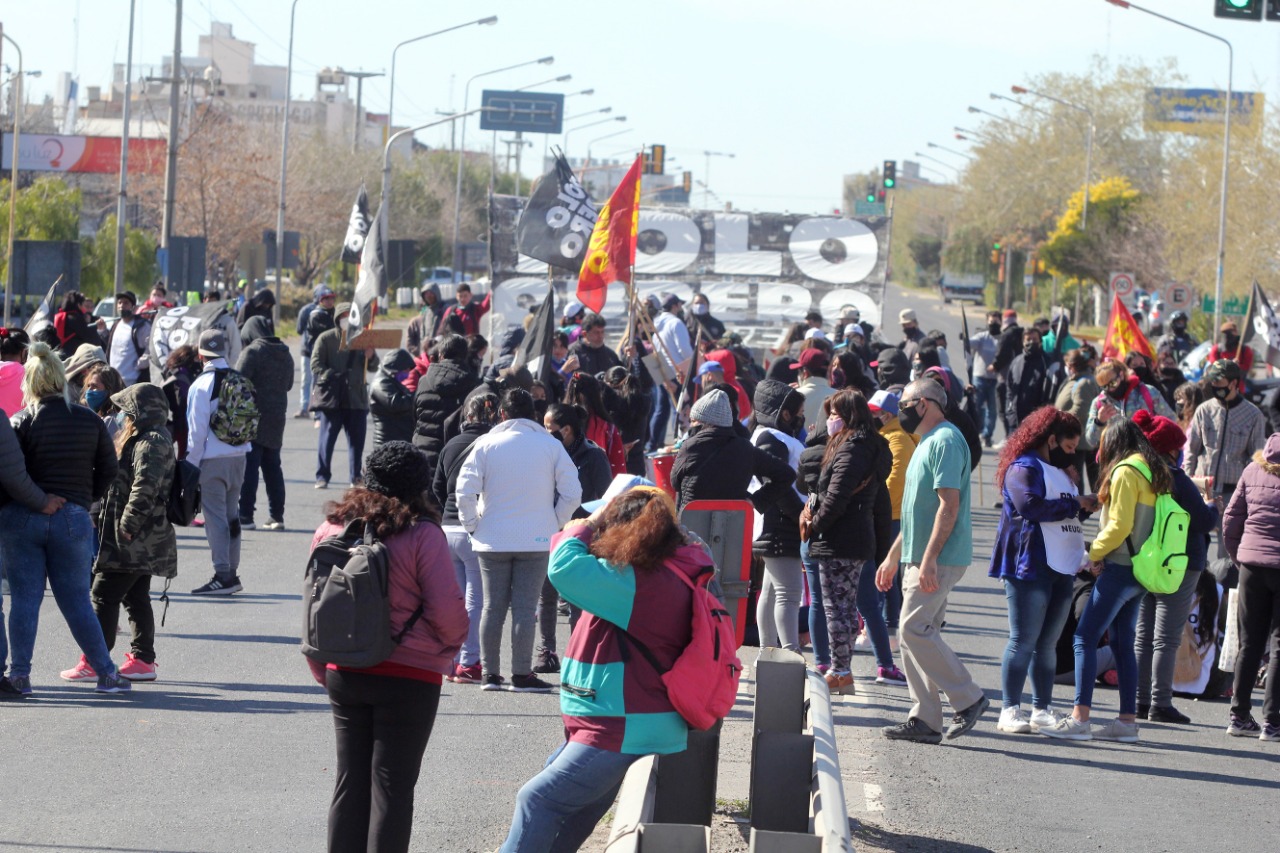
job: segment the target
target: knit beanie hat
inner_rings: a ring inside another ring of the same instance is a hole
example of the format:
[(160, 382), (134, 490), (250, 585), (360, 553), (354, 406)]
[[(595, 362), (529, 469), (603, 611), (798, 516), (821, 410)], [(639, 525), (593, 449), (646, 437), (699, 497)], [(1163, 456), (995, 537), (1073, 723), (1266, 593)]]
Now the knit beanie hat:
[(732, 423), (732, 413), (728, 397), (724, 392), (716, 388), (701, 397), (692, 407), (690, 413), (691, 420), (715, 427), (729, 427)]
[(1154, 449), (1159, 453), (1167, 456), (1175, 453), (1185, 445), (1186, 437), (1182, 429), (1178, 424), (1166, 417), (1158, 415), (1154, 416), (1144, 408), (1134, 414), (1132, 421), (1143, 432)]
[(390, 441), (381, 445), (369, 454), (365, 462), (365, 488), (408, 503), (418, 499), (429, 486), (431, 479), (431, 465), (425, 454), (409, 442), (401, 441)]

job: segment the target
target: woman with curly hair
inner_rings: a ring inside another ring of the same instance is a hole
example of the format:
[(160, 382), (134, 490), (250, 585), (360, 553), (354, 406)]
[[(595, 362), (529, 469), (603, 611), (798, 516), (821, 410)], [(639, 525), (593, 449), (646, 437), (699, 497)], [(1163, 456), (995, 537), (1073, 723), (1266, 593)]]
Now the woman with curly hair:
[[(988, 575), (1002, 580), (1006, 593), (1010, 634), (1002, 662), (1003, 706), (996, 730), (1020, 735), (1054, 725), (1057, 719), (1050, 707), (1056, 667), (1056, 644), (1071, 606), (1074, 577), (1083, 561), (1084, 539), (1080, 523), (1096, 506), (1096, 497), (1078, 495), (1075, 455), (1083, 430), (1076, 416), (1047, 405), (1031, 413), (1003, 445), (994, 481), (1002, 494), (1002, 512)], [(1021, 708), (1023, 688), (1029, 669), (1032, 677), (1032, 712)]]
[[(1136, 716), (1138, 668), (1135, 650), (1136, 625), (1145, 589), (1133, 576), (1132, 555), (1154, 530), (1156, 496), (1171, 493), (1173, 482), (1166, 460), (1155, 450), (1136, 423), (1125, 418), (1115, 418), (1106, 428), (1098, 449), (1102, 475), (1098, 499), (1102, 507), (1099, 533), (1088, 549), (1091, 570), (1098, 578), (1081, 615), (1073, 638), (1076, 688), (1074, 714), (1061, 718), (1053, 727), (1040, 727), (1040, 734), (1059, 739), (1076, 740), (1094, 739), (1133, 743), (1139, 738)], [(1119, 718), (1094, 731), (1090, 719), (1097, 660), (1095, 649), (1104, 632), (1109, 634), (1119, 681)]]
[[(585, 611), (572, 632), (561, 672), (561, 707), (567, 739), (552, 755), (543, 770), (520, 789), (509, 834), (501, 852), (578, 850), (613, 802), (629, 765), (646, 754), (673, 754), (687, 749), (688, 725), (671, 704), (661, 677), (691, 641), (692, 595), (689, 583), (714, 567), (703, 546), (686, 540), (678, 523), (672, 498), (654, 487), (637, 487), (617, 497), (583, 521), (570, 522), (552, 541), (549, 576), (565, 600)], [(636, 651), (642, 643), (648, 654)]]
[(584, 407), (588, 415), (585, 437), (606, 452), (609, 461), (612, 476), (627, 473), (626, 451), (620, 430), (613, 422), (609, 411), (605, 404), (601, 384), (595, 377), (578, 371), (569, 380), (562, 403)]

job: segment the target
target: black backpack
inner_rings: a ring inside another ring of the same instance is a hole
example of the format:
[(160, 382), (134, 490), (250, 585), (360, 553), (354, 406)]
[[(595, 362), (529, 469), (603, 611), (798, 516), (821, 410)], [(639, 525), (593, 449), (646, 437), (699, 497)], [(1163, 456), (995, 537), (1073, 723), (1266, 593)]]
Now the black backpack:
[(176, 462), (170, 494), (166, 506), (166, 514), (169, 522), (178, 526), (189, 526), (200, 509), (201, 492), (200, 487), (200, 468), (184, 459)]
[(364, 520), (356, 519), (349, 522), (341, 534), (325, 538), (314, 547), (309, 556), (304, 579), (302, 653), (316, 662), (356, 668), (372, 667), (386, 660), (407, 633), (424, 614), (420, 604), (398, 633), (392, 635), (389, 597), (389, 555), (385, 546), (377, 540)]

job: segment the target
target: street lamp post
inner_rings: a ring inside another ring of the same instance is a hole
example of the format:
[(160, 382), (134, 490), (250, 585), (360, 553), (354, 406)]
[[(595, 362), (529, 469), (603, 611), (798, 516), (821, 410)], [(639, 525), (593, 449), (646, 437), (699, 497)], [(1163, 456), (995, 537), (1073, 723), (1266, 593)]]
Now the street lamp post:
[(921, 158), (926, 159), (950, 169), (959, 174), (960, 169), (951, 164), (926, 154), (916, 151), (913, 155)]
[(7, 329), (10, 325), (12, 296), (15, 283), (13, 257), (15, 238), (16, 204), (16, 194), (18, 179), (19, 149), (21, 125), (21, 95), (23, 72), (23, 60), (21, 48), (0, 26), (0, 36), (12, 45), (18, 56), (18, 69), (16, 79), (14, 125), (13, 151), (11, 162), (8, 235), (6, 260), (7, 266), (7, 286), (5, 290), (3, 313), (4, 325)]
[(589, 140), (587, 144), (587, 150), (586, 161), (590, 163), (592, 159), (591, 149), (594, 144), (600, 141), (633, 132), (634, 128), (619, 130), (612, 133)]
[(353, 127), (352, 152), (356, 152), (360, 146), (362, 125), (361, 118), (363, 83), (364, 79), (383, 76), (382, 72), (352, 71), (343, 71), (342, 74), (357, 79), (357, 94)]
[(126, 69), (122, 121), (120, 169), (115, 242), (114, 292), (117, 296), (124, 291), (125, 231), (127, 208), (127, 175), (131, 97), (132, 53), (136, 0), (130, 0), (129, 32), (127, 42)]
[(291, 6), (283, 112), (280, 173), (276, 235), (276, 277), (274, 285), (268, 282), (268, 287), (274, 298), (273, 318), (278, 320), (280, 299), (284, 266), (286, 193), (288, 137), (291, 100), (291, 82), (293, 55), (294, 27), (298, 0), (292, 0)]
[(1220, 36), (1144, 7), (1122, 0), (1108, 0), (1106, 1), (1121, 8), (1139, 11), (1215, 40), (1226, 46), (1228, 53), (1228, 75), (1223, 131), (1223, 154), (1220, 195), (1220, 210), (1215, 294), (1214, 333), (1220, 328), (1224, 283), (1225, 245), (1230, 155), (1230, 134), (1232, 105), (1234, 52), (1231, 42)]
[(736, 157), (734, 153), (729, 153), (704, 150), (705, 164), (703, 187), (704, 202), (703, 206), (705, 210), (709, 207), (710, 181), (710, 163), (712, 157), (724, 157), (732, 159)]
[(980, 114), (999, 121), (1004, 122), (1023, 130), (1030, 132), (1032, 128), (1028, 126), (1014, 121), (1008, 118), (974, 106), (969, 106), (967, 109), (970, 114)]
[[(1003, 100), (1014, 104), (1021, 108), (1033, 111), (1052, 119), (1054, 115), (1050, 112), (1007, 96), (996, 93), (992, 93), (988, 96), (993, 100)], [(1014, 87), (1014, 93), (1021, 93), (1017, 87)]]
[[(607, 123), (611, 121), (626, 122), (628, 118), (625, 116), (607, 118), (581, 125), (575, 128), (567, 129), (564, 132), (564, 139), (563, 150), (567, 159), (569, 150), (568, 141), (572, 130), (577, 129), (584, 129)], [(566, 120), (570, 120), (597, 113), (606, 113), (611, 112), (612, 108), (608, 107), (600, 110), (578, 115)]]
[(945, 147), (932, 142), (927, 142), (927, 147), (950, 153), (954, 155), (962, 157), (970, 161), (977, 159), (966, 153)]
[(393, 48), (389, 81), (390, 92), (389, 97), (387, 126), (389, 131), (394, 130), (393, 117), (395, 85), (396, 59), (399, 49), (409, 44), (424, 40), (431, 37), (473, 25), (492, 25), (497, 23), (498, 19), (496, 14), (408, 39), (399, 43)]
[(970, 136), (977, 137), (982, 140), (988, 142), (995, 142), (999, 140), (989, 134), (983, 132), (957, 126), (952, 129), (957, 133), (966, 134)]
[[(462, 180), (462, 165), (465, 154), (465, 140), (467, 124), (464, 118), (462, 125), (461, 140), (457, 155), (455, 190), (455, 203), (453, 237), (453, 260), (455, 281), (459, 279), (460, 271), (457, 267), (459, 259), (460, 247), (459, 241)], [(550, 65), (554, 63), (554, 56), (548, 56), (495, 69), (474, 75), (468, 79), (464, 87), (464, 99), (463, 112), (469, 115), (467, 108), (469, 101), (469, 87), (476, 79), (536, 64)], [(384, 184), (389, 175), (388, 170), (384, 174)]]

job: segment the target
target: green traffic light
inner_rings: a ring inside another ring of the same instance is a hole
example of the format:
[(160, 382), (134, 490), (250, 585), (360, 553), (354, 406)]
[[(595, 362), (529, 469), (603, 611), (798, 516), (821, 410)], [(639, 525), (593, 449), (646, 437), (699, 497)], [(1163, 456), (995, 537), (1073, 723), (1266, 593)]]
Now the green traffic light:
[(896, 184), (895, 180), (891, 178), (884, 179), (884, 186), (886, 189), (890, 189), (894, 188)]
[(1247, 8), (1255, 1), (1253, 0), (1225, 0), (1231, 7), (1243, 9)]

